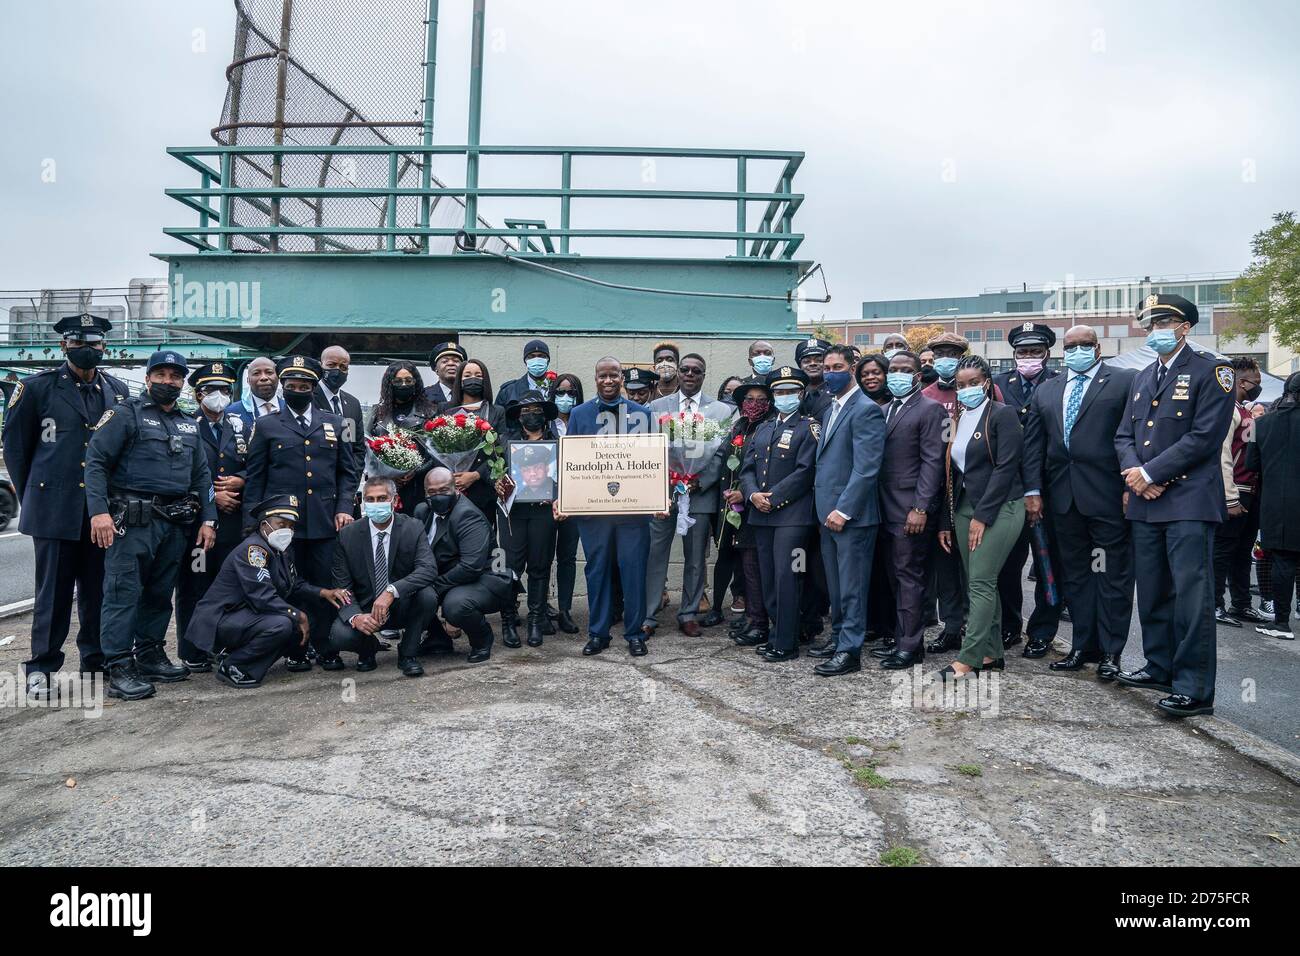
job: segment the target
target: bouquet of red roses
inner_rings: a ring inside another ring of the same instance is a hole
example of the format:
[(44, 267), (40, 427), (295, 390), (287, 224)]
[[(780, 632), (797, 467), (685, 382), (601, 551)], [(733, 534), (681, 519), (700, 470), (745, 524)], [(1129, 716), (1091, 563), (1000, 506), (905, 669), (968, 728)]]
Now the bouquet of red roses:
[(479, 451), (483, 451), (491, 463), (491, 479), (496, 480), (504, 474), (505, 466), (497, 434), (488, 421), (468, 412), (458, 412), (451, 415), (440, 415), (425, 422), (421, 441), (432, 456), (452, 472), (468, 471)]
[(395, 426), (390, 433), (366, 439), (367, 450), (365, 469), (369, 476), (396, 478), (410, 473), (423, 466), (425, 457), (410, 430)]

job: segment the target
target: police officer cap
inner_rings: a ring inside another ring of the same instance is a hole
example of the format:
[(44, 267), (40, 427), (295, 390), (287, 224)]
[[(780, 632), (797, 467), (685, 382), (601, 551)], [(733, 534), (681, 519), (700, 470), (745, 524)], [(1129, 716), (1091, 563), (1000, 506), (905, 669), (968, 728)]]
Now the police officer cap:
[(520, 467), (524, 467), (541, 464), (550, 465), (554, 459), (553, 449), (548, 445), (535, 442), (529, 442), (514, 448), (513, 455)]
[(528, 390), (510, 401), (507, 405), (505, 413), (507, 420), (518, 420), (524, 406), (541, 406), (546, 420), (550, 421), (558, 417), (558, 410), (554, 402), (547, 397), (543, 392), (536, 390)]
[(77, 315), (65, 317), (57, 322), (53, 327), (63, 338), (74, 338), (86, 341), (99, 341), (105, 338), (107, 332), (113, 328), (112, 323), (106, 318), (85, 313)]
[(298, 496), (290, 494), (274, 495), (254, 506), (253, 513), (258, 521), (275, 516), (288, 518), (296, 522), (300, 517)]
[(300, 356), (289, 356), (280, 360), (277, 364), (277, 373), (280, 380), (293, 379), (301, 379), (316, 384), (321, 377), (322, 367), (318, 361), (310, 357)]
[(657, 372), (632, 366), (624, 369), (623, 374), (626, 387), (632, 389), (649, 388), (659, 383), (660, 377)]
[(771, 398), (770, 387), (768, 380), (774, 372), (764, 376), (750, 376), (741, 381), (732, 392), (732, 396), (738, 405), (743, 401), (746, 392), (757, 389), (761, 391), (766, 398)]
[(801, 362), (804, 357), (811, 356), (824, 355), (831, 345), (829, 341), (814, 337), (810, 337), (797, 345), (795, 349), (795, 363)]
[(1025, 322), (1007, 333), (1007, 340), (1013, 349), (1019, 347), (1041, 345), (1051, 348), (1056, 342), (1055, 332), (1049, 327), (1040, 323)]
[(439, 359), (445, 355), (450, 354), (454, 354), (463, 362), (467, 360), (467, 352), (463, 347), (456, 343), (451, 341), (436, 344), (429, 356), (429, 365), (434, 366)]
[(207, 385), (222, 384), (233, 386), (235, 382), (234, 368), (231, 364), (224, 362), (214, 362), (202, 366), (193, 372), (188, 379), (188, 384), (196, 391)]
[(797, 385), (802, 388), (807, 388), (810, 379), (804, 371), (796, 366), (778, 366), (768, 372), (766, 378), (766, 384), (769, 390), (781, 385)]
[(188, 367), (184, 357), (178, 352), (171, 350), (161, 350), (153, 353), (147, 363), (146, 374), (159, 367), (168, 366), (178, 368), (184, 376), (189, 373)]
[(1144, 298), (1138, 307), (1136, 314), (1139, 324), (1144, 328), (1149, 328), (1154, 320), (1168, 316), (1178, 318), (1194, 326), (1199, 321), (1198, 307), (1186, 298), (1174, 294), (1152, 293)]

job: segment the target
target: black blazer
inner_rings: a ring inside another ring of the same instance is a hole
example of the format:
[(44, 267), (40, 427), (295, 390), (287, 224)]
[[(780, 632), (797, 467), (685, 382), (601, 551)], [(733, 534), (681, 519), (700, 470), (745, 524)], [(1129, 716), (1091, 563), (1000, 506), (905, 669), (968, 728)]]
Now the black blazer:
[(1055, 377), (1033, 393), (1025, 429), (1025, 443), (1023, 476), (1025, 491), (1039, 489), (1052, 513), (1065, 514), (1074, 506), (1086, 517), (1123, 517), (1123, 495), (1125, 488), (1113, 439), (1123, 418), (1136, 370), (1109, 368), (1103, 363), (1084, 395), (1066, 448), (1064, 438), (1064, 396), (1073, 386), (1074, 372)]
[(1300, 551), (1300, 465), (1300, 409), (1280, 410), (1275, 407), (1255, 422), (1255, 441), (1247, 443), (1247, 467), (1258, 473), (1260, 486), (1259, 510), (1261, 544), (1265, 549)]
[[(344, 527), (339, 534), (333, 562), (333, 587), (346, 589), (352, 594), (353, 601), (338, 610), (339, 618), (345, 622), (358, 613), (367, 613), (377, 596), (374, 579), (374, 552), (371, 545), (371, 523), (366, 517)], [(420, 521), (406, 515), (395, 514), (389, 530), (391, 534), (388, 550), (388, 579), (396, 590), (398, 599), (408, 598), (417, 591), (432, 584), (435, 574), (434, 560)]]
[[(499, 577), (509, 588), (507, 576), (491, 574), (492, 540), (491, 527), (482, 513), (464, 494), (459, 494), (448, 517), (439, 520), (436, 534), (431, 546), (436, 572), (432, 584), (441, 599), (454, 587)], [(420, 522), (426, 540), (434, 515), (426, 501), (417, 507), (413, 517)]]
[[(354, 462), (358, 475), (362, 472), (364, 466), (366, 450), (365, 440), (366, 436), (361, 403), (355, 396), (341, 389), (337, 394), (340, 402), (344, 427), (344, 439), (352, 446)], [(313, 404), (316, 408), (332, 412), (333, 409), (319, 385), (313, 391)]]
[[(919, 394), (912, 396), (887, 425), (885, 451), (878, 480), (881, 505), (882, 522), (898, 533), (912, 508), (922, 509), (933, 515), (944, 486), (944, 430), (949, 419), (943, 405)], [(881, 407), (888, 416), (889, 404)]]
[[(490, 473), (490, 463), (481, 451), (476, 457), (468, 470), (478, 472), (479, 478), (464, 494), (491, 522), (495, 523), (497, 495)], [(503, 406), (492, 402), (486, 402), (484, 407), (470, 413), (487, 420), (500, 437), (505, 422)], [(443, 415), (451, 416), (463, 410), (463, 406), (455, 406), (447, 404), (439, 407), (438, 412)]]
[(947, 452), (948, 507), (943, 514), (947, 522), (940, 526), (949, 531), (953, 527), (955, 511), (966, 495), (974, 502), (974, 517), (989, 527), (994, 523), (1002, 506), (1023, 496), (1020, 468), (1023, 449), (1023, 435), (1016, 409), (988, 398), (978, 410), (963, 412), (980, 416), (979, 422), (967, 445), (964, 472), (952, 458), (950, 442)]

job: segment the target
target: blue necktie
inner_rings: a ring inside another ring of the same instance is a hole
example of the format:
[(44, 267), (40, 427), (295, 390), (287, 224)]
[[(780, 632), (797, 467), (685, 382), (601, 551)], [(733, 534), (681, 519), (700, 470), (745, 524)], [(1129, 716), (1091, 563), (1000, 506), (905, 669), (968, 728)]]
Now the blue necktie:
[(1088, 379), (1086, 375), (1078, 374), (1075, 378), (1071, 392), (1068, 398), (1064, 421), (1064, 442), (1067, 449), (1069, 448), (1071, 432), (1077, 418), (1083, 395)]

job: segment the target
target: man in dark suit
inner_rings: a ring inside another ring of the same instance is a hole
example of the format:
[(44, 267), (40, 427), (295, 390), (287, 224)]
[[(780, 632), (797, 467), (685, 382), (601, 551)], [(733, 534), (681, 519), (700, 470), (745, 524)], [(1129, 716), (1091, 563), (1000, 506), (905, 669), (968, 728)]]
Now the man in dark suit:
[[(585, 656), (597, 655), (609, 646), (612, 618), (612, 592), (615, 566), (623, 595), (624, 633), (631, 656), (644, 656), (647, 652), (643, 623), (644, 619), (647, 557), (650, 545), (649, 515), (596, 516), (567, 519), (557, 513), (560, 520), (577, 520), (584, 555), (589, 608), (589, 639), (583, 649)], [(571, 412), (566, 435), (643, 434), (650, 432), (650, 413), (647, 407), (627, 400), (620, 394), (624, 379), (621, 363), (610, 355), (598, 360), (595, 369), (596, 397), (578, 406)]]
[(335, 654), (344, 650), (358, 653), (358, 671), (374, 671), (380, 642), (376, 634), (385, 629), (402, 629), (398, 659), (399, 670), (408, 678), (424, 675), (417, 655), (422, 636), (437, 612), (437, 594), (430, 586), (436, 574), (433, 555), (421, 522), (410, 516), (394, 513), (398, 490), (391, 478), (373, 477), (365, 482), (362, 505), (363, 518), (342, 529), (334, 554), (333, 587), (348, 592), (349, 599), (330, 628), (330, 644)]
[(885, 447), (878, 480), (882, 522), (874, 560), (882, 563), (896, 610), (895, 644), (871, 651), (885, 669), (906, 669), (924, 660), (924, 601), (928, 555), (937, 526), (937, 511), (944, 482), (944, 455), (947, 414), (943, 406), (921, 395), (922, 371), (919, 355), (902, 349), (890, 358), (886, 382), (893, 400), (884, 408), (886, 424)]
[(66, 361), (15, 383), (7, 405), (3, 428), (4, 461), (21, 504), (19, 531), (32, 537), (35, 557), (35, 599), (31, 632), (31, 658), (25, 662), (28, 694), (37, 699), (50, 698), (49, 674), (59, 671), (64, 661), (63, 646), (69, 632), (75, 584), (79, 626), (77, 638), (81, 671), (91, 673), (104, 668), (100, 642), (100, 620), (103, 595), (104, 550), (91, 543), (84, 479), (86, 452), (94, 429), (104, 414), (129, 398), (126, 384), (98, 369), (104, 353), (106, 334), (113, 327), (106, 318), (85, 314), (63, 318), (55, 325)]
[[(301, 575), (313, 582), (330, 581), (333, 569), (333, 554), (338, 531), (352, 521), (352, 497), (359, 466), (354, 461), (350, 444), (343, 440), (343, 420), (334, 414), (314, 407), (313, 394), (322, 372), (319, 362), (309, 357), (295, 356), (282, 359), (278, 367), (285, 405), (281, 411), (260, 417), (256, 423), (247, 461), (245, 493), (246, 523), (253, 524), (249, 506), (274, 495), (291, 494), (299, 498), (301, 514), (293, 540), (294, 561)], [(325, 670), (339, 670), (344, 664), (329, 648), (328, 637), (333, 618), (332, 609), (318, 602), (307, 611), (312, 615), (312, 643)], [(296, 651), (287, 664), (291, 671), (309, 671), (311, 664), (304, 652), (299, 656)]]
[(454, 388), (461, 365), (468, 359), (466, 349), (454, 342), (448, 341), (435, 345), (429, 356), (429, 364), (435, 376), (435, 381), (424, 389), (423, 396), (436, 407), (451, 402)]
[(809, 379), (801, 369), (785, 365), (769, 371), (765, 381), (777, 413), (754, 429), (740, 472), (740, 491), (750, 508), (746, 519), (754, 532), (765, 606), (771, 629), (760, 656), (771, 663), (792, 660), (799, 656), (799, 583), (803, 576), (796, 571), (801, 555), (806, 562), (806, 544), (817, 522), (812, 493), (820, 425), (814, 418), (798, 411)]
[(525, 374), (517, 379), (508, 381), (499, 389), (495, 400), (497, 405), (503, 408), (527, 392), (534, 391), (542, 392), (549, 399), (553, 377), (548, 378), (550, 359), (549, 345), (540, 339), (529, 340), (524, 347)]
[[(1016, 409), (1022, 429), (1026, 425), (1032, 398), (1039, 388), (1059, 377), (1057, 370), (1046, 368), (1046, 362), (1057, 336), (1050, 327), (1040, 323), (1026, 322), (1008, 332), (1007, 339), (1012, 348), (1016, 364), (1015, 370), (994, 376), (994, 385), (1000, 392), (1004, 403)], [(1001, 607), (1001, 623), (1003, 646), (1008, 649), (1020, 643), (1023, 617), (1023, 581), (1026, 559), (1030, 555), (1033, 532), (1026, 521), (999, 576), (998, 585)], [(1022, 655), (1028, 658), (1039, 658), (1045, 655), (1058, 630), (1061, 607), (1059, 597), (1056, 604), (1050, 603), (1046, 589), (1046, 577), (1036, 554), (1035, 565), (1038, 569), (1035, 579), (1034, 608), (1026, 627), (1028, 641)], [(1059, 557), (1049, 549), (1048, 559), (1054, 567), (1059, 563)]]
[(828, 348), (824, 362), (823, 384), (832, 400), (822, 417), (815, 478), (815, 509), (821, 525), (820, 544), (830, 595), (832, 626), (829, 641), (808, 651), (811, 657), (827, 658), (814, 671), (826, 677), (858, 671), (867, 618), (865, 592), (870, 576), (876, 533), (880, 521), (877, 478), (885, 446), (885, 421), (880, 407), (867, 398), (854, 380), (851, 349), (837, 344)]
[(1126, 513), (1132, 529), (1137, 577), (1137, 599), (1147, 666), (1134, 673), (1122, 672), (1117, 679), (1127, 686), (1159, 690), (1169, 694), (1156, 705), (1172, 717), (1213, 713), (1216, 669), (1216, 628), (1213, 591), (1214, 528), (1228, 517), (1219, 455), (1233, 415), (1235, 379), (1231, 364), (1195, 350), (1186, 339), (1198, 319), (1197, 306), (1179, 295), (1155, 294), (1146, 297), (1138, 310), (1138, 322), (1150, 330), (1147, 342), (1159, 358), (1135, 377), (1131, 395), (1114, 442), (1129, 494)]
[(316, 408), (332, 412), (343, 420), (342, 440), (351, 446), (354, 464), (359, 477), (365, 461), (366, 435), (361, 402), (356, 396), (343, 390), (343, 385), (347, 382), (350, 365), (350, 354), (340, 346), (329, 346), (320, 355), (322, 374), (313, 394), (313, 402)]
[(231, 411), (243, 420), (250, 435), (256, 421), (264, 416), (276, 414), (284, 408), (284, 402), (276, 395), (279, 384), (279, 380), (275, 361), (269, 357), (259, 356), (249, 361), (245, 367), (249, 393), (232, 405)]
[[(480, 663), (490, 658), (494, 635), (485, 615), (502, 611), (514, 598), (510, 576), (491, 571), (493, 539), (491, 526), (478, 507), (456, 489), (451, 471), (440, 466), (431, 469), (424, 478), (426, 500), (416, 507), (414, 517), (422, 523), (424, 536), (431, 548), (436, 573), (430, 586), (447, 622), (462, 630), (470, 642), (469, 663)], [(448, 643), (450, 639), (435, 616), (429, 621), (433, 637), (418, 649), (423, 653), (430, 652), (431, 646)]]
[(1111, 681), (1118, 675), (1121, 655), (1127, 639), (1133, 603), (1132, 537), (1123, 510), (1124, 487), (1114, 441), (1129, 400), (1136, 371), (1106, 368), (1101, 362), (1098, 336), (1093, 328), (1081, 324), (1068, 330), (1064, 338), (1066, 373), (1053, 379), (1031, 397), (1025, 433), (1024, 477), (1028, 523), (1037, 524), (1048, 514), (1051, 518), (1043, 524), (1060, 557), (1061, 587), (1071, 615), (1073, 642), (1069, 656), (1050, 665), (1053, 671), (1077, 670), (1087, 663), (1098, 663), (1097, 678)]

